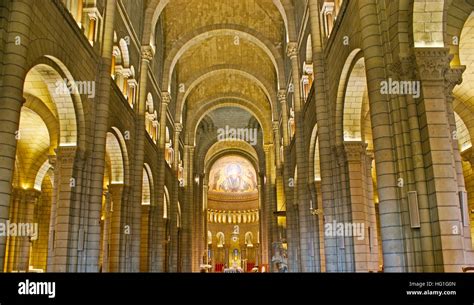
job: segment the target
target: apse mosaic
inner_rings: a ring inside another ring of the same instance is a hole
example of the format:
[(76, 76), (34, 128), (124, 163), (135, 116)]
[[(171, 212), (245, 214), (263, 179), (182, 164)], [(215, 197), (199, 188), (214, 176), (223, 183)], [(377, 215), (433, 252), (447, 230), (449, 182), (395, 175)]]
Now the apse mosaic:
[(244, 158), (237, 156), (227, 156), (215, 162), (210, 172), (209, 189), (215, 192), (238, 193), (248, 193), (257, 191), (257, 186), (256, 173), (254, 168), (250, 162)]

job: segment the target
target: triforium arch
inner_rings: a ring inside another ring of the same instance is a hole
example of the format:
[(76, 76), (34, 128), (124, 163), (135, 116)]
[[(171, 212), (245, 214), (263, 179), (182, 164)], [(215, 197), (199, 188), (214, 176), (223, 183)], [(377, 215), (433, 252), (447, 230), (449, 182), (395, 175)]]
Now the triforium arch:
[(202, 120), (206, 115), (214, 110), (225, 107), (235, 107), (243, 109), (252, 114), (258, 121), (263, 131), (264, 139), (264, 143), (271, 143), (272, 139), (272, 133), (271, 122), (268, 117), (268, 112), (264, 112), (253, 103), (244, 97), (240, 97), (236, 94), (225, 97), (220, 96), (209, 100), (198, 103), (200, 106), (198, 110), (194, 113), (192, 118), (188, 118), (188, 126), (192, 127), (186, 135), (187, 143), (194, 143), (195, 141), (196, 130)]

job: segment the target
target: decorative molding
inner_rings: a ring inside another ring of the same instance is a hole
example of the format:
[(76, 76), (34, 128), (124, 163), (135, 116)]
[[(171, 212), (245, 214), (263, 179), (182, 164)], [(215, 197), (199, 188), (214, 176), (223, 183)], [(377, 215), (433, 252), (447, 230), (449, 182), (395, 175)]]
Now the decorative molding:
[(404, 78), (411, 79), (415, 78), (416, 64), (416, 60), (415, 56), (411, 55), (401, 55), (397, 61), (392, 64), (391, 64), (389, 69), (394, 77)]
[(284, 103), (286, 103), (287, 95), (286, 91), (284, 90), (279, 90), (278, 93), (278, 101), (283, 104)]
[(273, 121), (272, 124), (273, 131), (278, 132), (280, 128), (280, 123), (277, 121)]
[(287, 56), (291, 58), (290, 59), (297, 57), (298, 53), (298, 43), (296, 42), (289, 42), (287, 46)]
[(449, 48), (420, 48), (415, 50), (417, 66), (418, 75), (422, 81), (444, 81), (446, 73), (450, 68), (449, 64), (453, 56), (452, 54), (449, 54)]
[(362, 161), (361, 156), (366, 154), (367, 143), (359, 141), (346, 141), (345, 140), (344, 145), (345, 154), (347, 161)]
[(162, 104), (164, 104), (169, 105), (171, 101), (171, 96), (169, 92), (162, 92), (161, 99), (162, 97)]
[(153, 50), (151, 46), (143, 46), (142, 49), (141, 55), (143, 60), (150, 61), (152, 61), (154, 54)]
[(175, 123), (175, 132), (179, 133), (182, 132), (183, 128), (183, 124), (181, 123)]
[(458, 67), (453, 67), (447, 70), (445, 74), (445, 84), (446, 96), (450, 96), (451, 98), (453, 91), (454, 87), (462, 83), (463, 80), (462, 75), (466, 69), (466, 66), (456, 66)]

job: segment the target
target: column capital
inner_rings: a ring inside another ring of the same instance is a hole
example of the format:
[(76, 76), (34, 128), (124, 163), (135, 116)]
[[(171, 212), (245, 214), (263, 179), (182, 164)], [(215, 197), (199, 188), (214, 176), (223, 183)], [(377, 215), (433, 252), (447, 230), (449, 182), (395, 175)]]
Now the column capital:
[(22, 190), (25, 196), (25, 199), (29, 201), (33, 201), (40, 197), (41, 193), (41, 192), (33, 188), (30, 188)]
[(466, 70), (466, 66), (458, 66), (447, 69), (447, 70), (445, 74), (445, 84), (447, 96), (451, 96), (454, 88), (457, 85), (461, 84), (463, 80), (462, 75), (465, 70)]
[(474, 167), (474, 150), (472, 146), (461, 153), (462, 160), (470, 163), (472, 167), (473, 165)]
[(449, 54), (449, 48), (419, 48), (415, 49), (415, 53), (417, 66), (417, 72), (421, 80), (434, 81), (444, 81), (446, 72), (450, 69), (450, 62), (454, 55)]
[(174, 128), (175, 128), (175, 132), (179, 133), (182, 132), (183, 128), (183, 124), (181, 123), (175, 123)]
[(416, 57), (412, 55), (400, 55), (397, 61), (393, 63), (390, 67), (390, 71), (397, 77), (412, 79), (415, 77), (416, 65)]
[(163, 91), (161, 95), (162, 100), (162, 104), (164, 104), (169, 105), (169, 104), (171, 101), (171, 94), (169, 92), (165, 91)]
[(68, 163), (72, 164), (74, 162), (76, 155), (77, 147), (75, 146), (59, 146), (55, 151), (56, 153), (55, 160), (49, 159), (51, 165), (51, 161), (61, 160), (62, 163)]
[(280, 127), (280, 123), (277, 121), (273, 121), (272, 124), (273, 131), (275, 132), (279, 131)]
[(264, 144), (263, 147), (264, 153), (268, 153), (272, 151), (273, 145), (274, 147), (273, 143), (268, 143), (270, 144)]
[(347, 161), (359, 161), (361, 160), (361, 156), (362, 154), (366, 155), (366, 149), (367, 145), (365, 142), (359, 141), (345, 141), (344, 144), (344, 149)]
[(296, 58), (298, 54), (298, 43), (296, 42), (289, 42), (287, 46), (287, 56), (291, 58), (290, 59)]
[(279, 90), (277, 96), (279, 102), (282, 103), (286, 103), (287, 95), (286, 90)]
[(149, 45), (145, 46), (142, 46), (141, 52), (142, 60), (145, 60), (149, 62), (153, 59), (154, 55), (153, 48)]

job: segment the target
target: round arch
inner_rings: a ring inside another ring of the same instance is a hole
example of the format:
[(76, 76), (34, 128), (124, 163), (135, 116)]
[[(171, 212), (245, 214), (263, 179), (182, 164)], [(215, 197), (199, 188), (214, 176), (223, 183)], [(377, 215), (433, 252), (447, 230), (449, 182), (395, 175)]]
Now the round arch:
[(363, 56), (361, 49), (354, 49), (347, 58), (342, 71), (341, 76), (338, 87), (336, 105), (336, 111), (335, 126), (334, 126), (336, 133), (336, 144), (342, 144), (344, 137), (344, 119), (343, 117), (345, 105), (346, 91), (351, 73), (352, 70), (357, 61)]
[[(144, 45), (154, 45), (155, 38), (156, 32), (155, 34), (156, 25), (162, 13), (170, 1), (171, 0), (150, 0), (146, 8), (145, 13), (145, 18), (144, 24), (149, 26), (144, 28), (142, 41)], [(273, 0), (274, 4), (278, 10), (284, 22), (286, 33), (286, 37), (287, 41), (294, 39), (296, 35), (295, 31), (290, 31), (289, 20), (288, 15), (291, 19), (292, 14), (287, 11), (292, 8), (291, 3), (287, 0), (283, 0), (283, 5), (281, 0)]]
[(223, 142), (217, 142), (213, 144), (207, 152), (203, 162), (203, 166), (204, 172), (207, 176), (210, 170), (215, 162), (221, 158), (226, 155), (232, 154), (236, 154), (240, 155), (244, 157), (250, 161), (254, 167), (255, 170), (258, 174), (259, 170), (258, 155), (254, 148), (251, 145), (244, 141), (225, 141)]
[(216, 109), (224, 107), (239, 107), (251, 113), (258, 121), (262, 129), (263, 133), (264, 143), (272, 143), (272, 124), (271, 120), (267, 119), (264, 112), (247, 98), (241, 96), (237, 93), (226, 96), (219, 95), (203, 101), (199, 103), (200, 107), (194, 112), (192, 117), (188, 115), (188, 121), (186, 125), (190, 127), (186, 136), (186, 143), (194, 143), (197, 129), (202, 119), (210, 112)]
[(271, 84), (267, 82), (264, 78), (258, 75), (253, 71), (251, 71), (242, 67), (225, 65), (219, 65), (215, 66), (212, 66), (198, 74), (192, 79), (185, 83), (186, 91), (182, 95), (178, 97), (178, 102), (177, 109), (176, 120), (181, 121), (183, 109), (186, 102), (187, 97), (191, 94), (193, 89), (197, 87), (201, 83), (205, 81), (205, 80), (217, 75), (224, 74), (229, 72), (238, 74), (249, 79), (257, 84), (267, 96), (270, 106), (271, 111), (274, 117), (278, 116), (276, 114), (277, 109), (274, 105), (277, 99), (275, 92), (272, 88)]
[(228, 35), (226, 36), (238, 36), (251, 42), (264, 51), (273, 63), (277, 76), (279, 87), (285, 85), (284, 64), (281, 54), (275, 47), (272, 42), (259, 33), (251, 29), (237, 25), (222, 25), (218, 26), (214, 25), (210, 25), (196, 30), (186, 35), (180, 40), (174, 44), (167, 56), (164, 63), (162, 88), (164, 88), (169, 91), (173, 72), (176, 65), (182, 55), (192, 47), (212, 37)]

